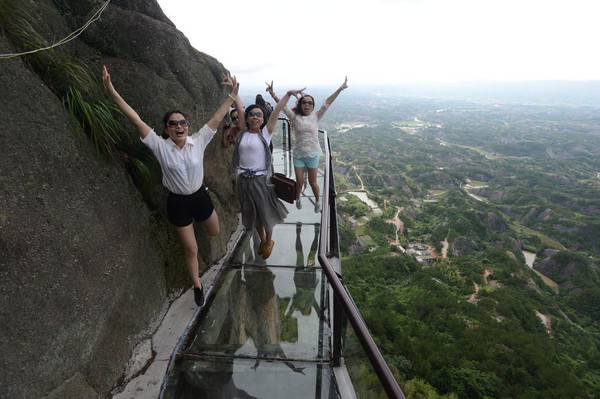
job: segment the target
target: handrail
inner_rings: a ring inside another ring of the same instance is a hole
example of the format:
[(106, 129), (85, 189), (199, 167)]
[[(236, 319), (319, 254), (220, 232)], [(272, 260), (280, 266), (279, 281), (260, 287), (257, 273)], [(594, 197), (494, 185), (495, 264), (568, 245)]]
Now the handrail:
[[(339, 312), (340, 305), (354, 330), (358, 339), (366, 353), (388, 397), (396, 399), (405, 399), (404, 395), (368, 330), (365, 322), (351, 297), (344, 286), (329, 260), (330, 257), (339, 257), (339, 245), (338, 241), (335, 200), (336, 196), (332, 170), (332, 162), (329, 139), (326, 131), (319, 130), (324, 134), (326, 162), (324, 173), (324, 183), (322, 199), (323, 205), (322, 209), (318, 256), (322, 269), (325, 273), (339, 303), (339, 306), (334, 306), (333, 336), (340, 333), (334, 330), (341, 325), (340, 321), (342, 316)], [(334, 338), (334, 364), (340, 364), (340, 359), (335, 356), (341, 356), (340, 342)]]

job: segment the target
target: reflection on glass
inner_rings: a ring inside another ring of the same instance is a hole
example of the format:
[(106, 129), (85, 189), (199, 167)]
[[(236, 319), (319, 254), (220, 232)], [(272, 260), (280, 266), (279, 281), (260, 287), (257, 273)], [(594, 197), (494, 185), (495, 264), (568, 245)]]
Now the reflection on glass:
[(245, 235), (238, 244), (232, 257), (239, 266), (226, 266), (222, 271), (208, 306), (190, 331), (170, 372), (169, 384), (164, 398), (269, 398), (302, 397), (339, 398), (336, 387), (332, 382), (331, 367), (325, 362), (329, 359), (328, 320), (323, 314), (325, 292), (320, 268), (315, 265), (319, 228), (317, 224), (280, 224), (277, 232), (283, 257), (278, 258), (285, 266), (268, 266), (256, 253), (257, 241), (253, 232)]
[(199, 398), (222, 399), (242, 399), (259, 398), (263, 399), (304, 398), (340, 399), (329, 368), (319, 363), (303, 362), (298, 363), (305, 373), (296, 373), (277, 362), (264, 362), (258, 370), (252, 369), (253, 361), (248, 359), (229, 358), (196, 359), (186, 358), (179, 358), (171, 371), (170, 379), (171, 383), (164, 391), (163, 399), (195, 399)]

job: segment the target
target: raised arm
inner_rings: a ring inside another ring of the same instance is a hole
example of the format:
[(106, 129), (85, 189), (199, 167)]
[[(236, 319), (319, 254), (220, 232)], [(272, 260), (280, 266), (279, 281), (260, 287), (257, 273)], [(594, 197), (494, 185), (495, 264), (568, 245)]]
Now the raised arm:
[(216, 131), (219, 125), (228, 112), (233, 103), (238, 110), (238, 116), (243, 123), (245, 126), (245, 121), (243, 117), (243, 105), (240, 97), (238, 93), (239, 91), (239, 84), (235, 77), (231, 77), (228, 72), (227, 74), (223, 74), (223, 80), (221, 84), (233, 87), (232, 88), (232, 92), (219, 108), (215, 112), (212, 118), (206, 123), (211, 130)]
[(121, 111), (134, 126), (142, 138), (145, 138), (152, 129), (144, 122), (143, 122), (135, 110), (125, 102), (125, 100), (121, 97), (112, 84), (110, 75), (105, 65), (103, 67), (103, 84), (105, 91), (114, 103), (118, 106)]
[(271, 96), (276, 103), (279, 103), (280, 99), (275, 93), (273, 87), (273, 82), (272, 80), (270, 84), (266, 82), (265, 83), (267, 86), (266, 90)]
[(343, 84), (333, 93), (325, 100), (325, 104), (330, 105), (337, 97), (341, 91), (346, 90), (344, 89), (348, 88), (347, 81), (347, 77), (345, 77), (345, 80)]
[(305, 88), (298, 90), (289, 90), (277, 103), (277, 105), (273, 111), (266, 125), (266, 126), (270, 135), (274, 130), (280, 113), (283, 108), (287, 103), (292, 95), (296, 97), (301, 92), (306, 89)]
[[(266, 82), (264, 83), (268, 86), (267, 87), (265, 91), (269, 92), (269, 93), (276, 103), (277, 103), (281, 100), (279, 98), (275, 93), (273, 87), (273, 82), (272, 80), (270, 84)], [(297, 97), (303, 93), (300, 91), (294, 91), (295, 94), (292, 95), (297, 99), (299, 98)]]

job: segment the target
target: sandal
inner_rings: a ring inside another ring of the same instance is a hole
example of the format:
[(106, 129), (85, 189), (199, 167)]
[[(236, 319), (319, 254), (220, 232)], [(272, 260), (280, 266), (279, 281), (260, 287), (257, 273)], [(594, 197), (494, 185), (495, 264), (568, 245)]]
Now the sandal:
[(266, 259), (270, 257), (272, 250), (274, 246), (274, 242), (272, 239), (270, 242), (266, 243), (266, 244), (263, 249), (263, 251), (261, 255), (263, 259)]
[(265, 241), (266, 242), (261, 242), (259, 246), (257, 251), (258, 255), (262, 255), (264, 251), (265, 245), (266, 247), (267, 242)]

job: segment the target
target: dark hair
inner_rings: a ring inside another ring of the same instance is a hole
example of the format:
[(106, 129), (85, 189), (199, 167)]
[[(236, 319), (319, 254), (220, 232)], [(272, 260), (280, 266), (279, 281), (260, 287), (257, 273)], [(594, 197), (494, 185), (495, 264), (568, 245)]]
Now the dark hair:
[(163, 131), (161, 135), (163, 139), (167, 139), (170, 135), (166, 134), (165, 130), (167, 127), (170, 116), (177, 113), (183, 115), (184, 119), (188, 119), (187, 115), (182, 112), (177, 110), (172, 110), (174, 111), (167, 111), (163, 117)]
[(266, 104), (266, 103), (264, 99), (261, 94), (257, 94), (255, 99), (255, 103), (260, 106), (264, 107)]
[(261, 129), (265, 126), (267, 122), (265, 109), (261, 106), (256, 104), (253, 104), (245, 108), (245, 116), (247, 127), (249, 127), (248, 124), (248, 116), (250, 111), (257, 108), (260, 109), (263, 114), (263, 124), (261, 124), (260, 129)]
[(230, 110), (229, 114), (230, 118), (231, 118), (231, 117), (234, 112), (238, 112), (239, 115), (238, 109), (236, 108), (234, 108)]
[(305, 116), (304, 112), (302, 109), (301, 104), (302, 100), (306, 97), (310, 97), (310, 98), (313, 102), (313, 110), (315, 101), (313, 97), (311, 95), (305, 94), (299, 99), (297, 101), (295, 106), (292, 110), (295, 114), (303, 116)]

